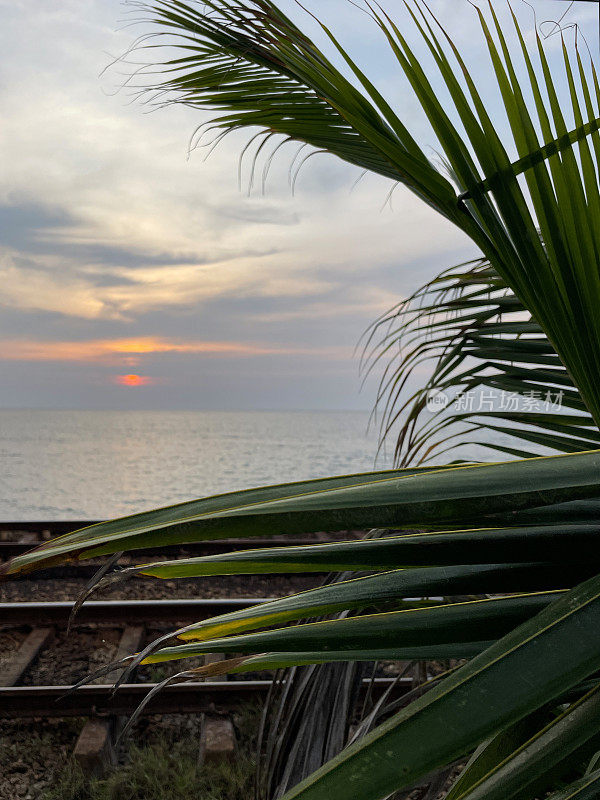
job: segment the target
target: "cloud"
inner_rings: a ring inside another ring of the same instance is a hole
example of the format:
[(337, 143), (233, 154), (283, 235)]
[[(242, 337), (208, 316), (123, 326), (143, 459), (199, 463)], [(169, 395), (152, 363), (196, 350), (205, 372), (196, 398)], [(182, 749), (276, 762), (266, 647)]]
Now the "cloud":
[[(201, 151), (187, 152), (189, 137), (207, 115), (179, 106), (151, 113), (118, 88), (131, 68), (120, 63), (99, 78), (111, 57), (125, 51), (138, 31), (127, 28), (115, 30), (122, 15), (121, 0), (1, 0), (3, 57), (0, 71), (2, 185), (0, 191), (0, 357), (15, 379), (6, 403), (27, 402), (34, 384), (37, 400), (60, 404), (60, 391), (71, 402), (86, 365), (131, 367), (154, 358), (153, 369), (189, 377), (190, 359), (209, 360), (216, 384), (210, 402), (230, 403), (233, 359), (237, 376), (267, 395), (285, 397), (288, 404), (318, 406), (322, 386), (327, 405), (348, 405), (352, 381), (336, 383), (334, 373), (372, 319), (442, 269), (476, 253), (468, 239), (401, 187), (388, 205), (389, 180), (368, 175), (353, 189), (359, 170), (329, 156), (312, 157), (301, 170), (292, 196), (287, 173), (296, 146), (281, 149), (274, 159), (263, 196), (260, 164), (252, 193), (247, 194), (251, 156), (242, 165), (242, 192), (238, 187), (238, 158), (248, 135), (228, 136), (206, 161)], [(378, 33), (347, 0), (322, 0), (312, 6), (335, 24), (336, 31), (397, 109), (419, 141), (435, 149), (435, 137)], [(482, 54), (475, 31), (478, 21), (468, 1), (439, 0), (435, 12), (475, 63)], [(80, 396), (95, 404), (112, 401), (102, 388)], [(64, 364), (64, 384), (55, 387), (53, 365)], [(564, 5), (533, 0), (540, 10)], [(293, 16), (301, 13), (294, 3), (282, 0)], [(236, 397), (246, 398), (242, 384), (236, 384)], [(301, 23), (319, 35), (309, 17)], [(172, 394), (165, 391), (163, 403), (174, 402)]]
[[(434, 241), (430, 234), (434, 214), (417, 207), (413, 196), (400, 193), (396, 214), (379, 213), (390, 184), (382, 179), (366, 179), (351, 195), (350, 190), (359, 170), (323, 155), (311, 160), (302, 172), (293, 198), (286, 182), (291, 152), (284, 149), (274, 162), (265, 197), (260, 197), (260, 185), (251, 198), (237, 190), (237, 160), (246, 135), (230, 137), (206, 162), (197, 151), (186, 161), (186, 139), (203, 115), (181, 107), (146, 115), (139, 104), (126, 105), (127, 94), (107, 95), (122, 80), (119, 65), (100, 81), (97, 75), (108, 61), (104, 51), (123, 52), (131, 41), (132, 31), (112, 32), (122, 10), (117, 0), (39, 5), (23, 0), (6, 15), (6, 42), (20, 42), (3, 64), (3, 124), (0, 137), (4, 171), (0, 202), (0, 224), (4, 231), (0, 256), (5, 302), (13, 307), (93, 320), (130, 321), (152, 309), (206, 305), (223, 296), (292, 297), (302, 301), (326, 293), (343, 281), (350, 262), (368, 262), (374, 272), (393, 255), (400, 263), (425, 249), (435, 253), (462, 237), (442, 224)], [(25, 17), (30, 35), (24, 44), (20, 35)], [(340, 273), (324, 281), (322, 272), (334, 269)], [(248, 181), (247, 167), (242, 167), (243, 185)]]
[(0, 360), (25, 362), (48, 361), (88, 363), (92, 362), (137, 364), (146, 356), (158, 354), (175, 354), (226, 357), (246, 357), (270, 355), (306, 355), (329, 359), (344, 359), (351, 356), (351, 350), (347, 348), (325, 347), (321, 348), (278, 346), (273, 344), (229, 341), (189, 341), (171, 340), (159, 337), (141, 337), (126, 339), (101, 339), (82, 341), (48, 341), (17, 339), (0, 341)]
[(5, 305), (11, 308), (16, 308), (52, 312), (91, 319), (103, 316), (110, 318), (118, 314), (117, 309), (111, 309), (103, 299), (99, 297), (92, 284), (78, 276), (60, 270), (60, 264), (56, 265), (53, 259), (48, 257), (34, 261), (4, 252), (0, 264), (0, 282), (2, 286), (0, 297), (0, 306)]
[(30, 256), (51, 254), (81, 265), (82, 270), (90, 274), (93, 268), (88, 265), (97, 265), (97, 270), (113, 267), (126, 268), (179, 265), (207, 265), (223, 259), (230, 259), (242, 255), (264, 256), (273, 253), (273, 249), (257, 251), (248, 251), (225, 248), (210, 255), (201, 251), (166, 251), (147, 249), (124, 240), (123, 244), (107, 242), (102, 230), (93, 230), (85, 219), (74, 214), (72, 209), (56, 205), (48, 206), (32, 201), (9, 197), (5, 204), (0, 204), (0, 241), (6, 250)]
[[(458, 247), (461, 238), (443, 223), (435, 240), (431, 240), (429, 211), (421, 208), (403, 211), (411, 216), (411, 238), (406, 237), (400, 254), (389, 229), (394, 217), (386, 211), (373, 218), (369, 213), (360, 213), (366, 197), (348, 195), (337, 198), (346, 215), (353, 218), (352, 230), (345, 235), (343, 247), (331, 228), (331, 216), (325, 216), (326, 198), (315, 198), (310, 225), (312, 237), (308, 251), (301, 236), (296, 244), (273, 236), (257, 241), (211, 245), (211, 254), (165, 250), (166, 244), (152, 251), (152, 243), (104, 244), (98, 231), (93, 237), (86, 222), (64, 209), (23, 201), (0, 207), (0, 222), (9, 233), (0, 252), (0, 278), (3, 283), (3, 302), (15, 309), (47, 311), (91, 320), (130, 321), (151, 310), (172, 307), (190, 308), (213, 303), (218, 297), (295, 298), (295, 310), (287, 313), (287, 319), (311, 318), (315, 313), (350, 314), (361, 301), (366, 303), (364, 310), (383, 310), (374, 297), (386, 297), (390, 306), (398, 296), (376, 284), (382, 268), (395, 259), (400, 277), (415, 256), (429, 252), (432, 264), (437, 260), (436, 252)], [(349, 307), (343, 300), (357, 278), (363, 285), (368, 272), (372, 286), (362, 287)], [(402, 207), (409, 198), (405, 191), (398, 196)], [(362, 252), (368, 243), (369, 254)]]

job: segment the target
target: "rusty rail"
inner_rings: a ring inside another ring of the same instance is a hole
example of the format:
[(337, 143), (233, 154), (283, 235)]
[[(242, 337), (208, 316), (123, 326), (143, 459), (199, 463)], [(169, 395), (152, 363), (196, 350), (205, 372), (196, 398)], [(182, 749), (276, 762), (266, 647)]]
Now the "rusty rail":
[[(76, 624), (98, 623), (107, 626), (121, 625), (127, 623), (153, 623), (194, 622), (249, 607), (274, 598), (222, 598), (200, 599), (186, 599), (144, 600), (113, 600), (91, 601), (84, 603), (75, 619)], [(51, 625), (66, 626), (73, 604), (70, 600), (55, 602), (28, 602), (0, 603), (0, 625)]]
[[(161, 555), (165, 556), (174, 555), (216, 555), (236, 550), (262, 548), (277, 546), (299, 546), (319, 543), (320, 540), (306, 537), (298, 538), (250, 538), (226, 539), (215, 541), (206, 541), (176, 545), (169, 545), (142, 549), (131, 552), (139, 553), (141, 557)], [(0, 559), (8, 559), (25, 553), (44, 541), (40, 539), (32, 542), (16, 541), (0, 541)]]
[[(86, 716), (130, 716), (154, 685), (150, 683), (123, 684), (113, 695), (111, 685), (87, 685), (66, 696), (67, 686), (23, 686), (0, 688), (0, 718), (14, 718)], [(143, 715), (179, 713), (223, 713), (248, 700), (264, 700), (272, 684), (269, 680), (249, 681), (231, 680), (208, 682), (191, 682), (168, 686), (152, 698), (144, 710)], [(376, 678), (372, 685), (370, 680), (363, 681), (362, 692), (370, 691), (376, 699), (394, 683), (394, 678)], [(396, 682), (394, 697), (400, 696), (411, 690), (411, 678), (403, 678)]]

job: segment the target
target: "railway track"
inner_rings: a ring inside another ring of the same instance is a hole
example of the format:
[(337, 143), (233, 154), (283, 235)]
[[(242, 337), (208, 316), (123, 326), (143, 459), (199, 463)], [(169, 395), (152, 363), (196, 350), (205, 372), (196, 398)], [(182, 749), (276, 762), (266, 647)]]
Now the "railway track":
[[(206, 556), (221, 554), (235, 550), (269, 547), (278, 545), (299, 546), (327, 540), (331, 536), (317, 533), (309, 536), (299, 537), (278, 537), (236, 538), (190, 543), (183, 545), (169, 545), (138, 550), (133, 552), (135, 559), (141, 562), (147, 559), (166, 559), (179, 557)], [(95, 520), (75, 520), (73, 521), (34, 521), (0, 522), (0, 561), (4, 561), (24, 553), (52, 538), (101, 521)], [(47, 568), (16, 577), (16, 581), (34, 581), (60, 579), (90, 579), (96, 572), (98, 567), (96, 562), (87, 562)], [(334, 534), (339, 538), (352, 538), (362, 534), (358, 531), (347, 531)], [(121, 563), (129, 565), (131, 559), (127, 558)]]
[[(111, 684), (97, 684), (80, 687), (76, 692), (65, 695), (70, 686), (21, 686), (0, 688), (0, 719), (16, 719), (46, 717), (55, 718), (92, 715), (96, 717), (127, 716), (133, 713), (144, 698), (157, 684), (151, 683), (123, 684), (113, 695)], [(143, 711), (143, 715), (164, 714), (216, 713), (223, 714), (250, 700), (265, 700), (272, 684), (271, 680), (220, 681), (188, 682), (167, 686), (153, 697)], [(375, 699), (394, 685), (394, 696), (398, 697), (412, 689), (412, 678), (402, 678), (395, 682), (393, 678), (376, 678), (372, 681), (365, 679), (361, 688), (363, 696), (368, 692)]]
[[(55, 521), (0, 521), (0, 554), (10, 556), (19, 554), (30, 548), (51, 538), (93, 525), (98, 524), (105, 520), (59, 520)], [(191, 551), (197, 549), (208, 554), (226, 552), (228, 549), (271, 546), (275, 544), (306, 544), (321, 540), (325, 541), (334, 538), (350, 538), (362, 536), (364, 532), (352, 530), (333, 533), (313, 533), (299, 537), (287, 537), (281, 536), (241, 538), (232, 538), (162, 547), (155, 547), (142, 551), (146, 553), (176, 552), (180, 550)]]
[[(106, 676), (103, 683), (93, 683), (68, 694), (72, 672), (64, 669), (71, 654), (90, 647), (77, 645), (77, 636), (93, 636), (96, 660), (94, 666), (114, 660), (139, 649), (148, 640), (147, 631), (201, 620), (238, 610), (274, 598), (266, 597), (204, 598), (147, 600), (97, 600), (85, 602), (75, 620), (75, 630), (67, 640), (65, 631), (73, 606), (70, 600), (47, 602), (0, 602), (0, 637), (4, 633), (18, 636), (16, 648), (4, 661), (0, 656), (0, 721), (79, 717), (87, 718), (73, 752), (85, 771), (102, 772), (107, 763), (115, 763), (115, 737), (124, 718), (131, 715), (156, 684), (150, 682), (159, 676), (147, 671), (139, 676), (142, 682), (125, 684), (113, 693), (110, 681), (115, 675)], [(153, 696), (143, 710), (143, 715), (181, 714), (202, 715), (203, 752), (211, 752), (211, 729), (216, 726), (219, 758), (228, 750), (233, 753), (235, 736), (228, 715), (243, 703), (264, 700), (272, 686), (271, 680), (243, 680), (193, 681), (167, 686)], [(93, 523), (93, 521), (77, 521), (0, 523), (0, 559), (12, 558), (53, 537)], [(232, 539), (149, 549), (135, 553), (138, 559), (217, 554), (232, 550), (273, 546), (278, 544), (301, 545), (323, 540), (324, 536), (317, 534), (309, 537)], [(32, 582), (20, 596), (35, 596), (35, 581), (43, 579), (86, 578), (96, 573), (99, 564), (85, 563), (50, 569), (24, 576), (23, 580)], [(413, 688), (412, 679), (377, 678), (363, 683), (361, 694), (374, 699), (393, 686), (393, 695), (399, 696)], [(101, 649), (111, 630), (113, 653)], [(212, 654), (205, 661), (219, 661), (224, 655)], [(349, 531), (337, 535), (343, 537), (358, 536), (359, 532)], [(65, 656), (65, 642), (74, 649)]]
[[(42, 603), (0, 603), (0, 631), (26, 627), (28, 631), (21, 644), (0, 670), (0, 718), (127, 715), (131, 713), (155, 683), (139, 683), (123, 685), (113, 696), (110, 685), (90, 684), (65, 697), (69, 685), (24, 686), (20, 684), (42, 654), (52, 649), (57, 632), (64, 633), (73, 605), (72, 601)], [(93, 625), (100, 630), (119, 628), (122, 632), (120, 642), (113, 659), (139, 649), (144, 639), (146, 627), (156, 628), (163, 624), (186, 623), (197, 621), (251, 606), (272, 598), (234, 598), (198, 599), (171, 600), (89, 601), (83, 605), (76, 618), (73, 636), (77, 636), (77, 627)], [(212, 709), (230, 709), (245, 700), (264, 698), (271, 685), (270, 681), (223, 680), (185, 683), (167, 687), (155, 697), (145, 710), (145, 714), (202, 713)], [(393, 679), (378, 678), (368, 685), (376, 694), (387, 689)], [(411, 686), (411, 679), (398, 681), (395, 691), (401, 693)], [(209, 660), (218, 660), (223, 656), (217, 654)]]
[[(47, 685), (21, 685), (41, 656), (51, 650), (58, 631), (64, 642), (64, 629), (73, 606), (72, 602), (34, 603), (0, 603), (0, 630), (29, 628), (20, 646), (0, 671), (0, 721), (79, 717), (87, 718), (73, 750), (73, 755), (85, 771), (100, 774), (117, 761), (116, 738), (124, 722), (158, 684), (150, 682), (124, 684), (114, 693), (110, 683), (90, 683), (68, 694), (71, 684)], [(272, 680), (233, 680), (191, 681), (165, 686), (143, 707), (142, 716), (172, 714), (201, 715), (201, 749), (206, 758), (230, 760), (235, 752), (235, 736), (230, 714), (247, 702), (263, 702), (272, 688)], [(121, 631), (120, 641), (114, 653), (104, 663), (138, 650), (143, 644), (147, 626), (155, 627), (161, 623), (188, 622), (247, 607), (261, 601), (257, 598), (218, 599), (107, 601), (91, 601), (83, 605), (75, 624), (81, 628), (91, 624), (98, 628), (100, 641), (103, 629), (118, 627)], [(389, 690), (397, 698), (412, 688), (412, 678), (376, 678), (361, 685), (359, 702), (368, 696), (373, 701)], [(205, 657), (205, 663), (223, 658), (222, 653)], [(61, 657), (51, 656), (60, 665)]]
[[(241, 549), (270, 547), (278, 545), (295, 546), (315, 543), (316, 539), (306, 537), (285, 539), (281, 538), (250, 538), (226, 539), (215, 541), (207, 541), (182, 545), (175, 545), (156, 547), (135, 551), (143, 556), (158, 556), (163, 555), (172, 557), (180, 554), (193, 555), (214, 555)], [(5, 559), (20, 555), (28, 551), (47, 540), (39, 538), (27, 537), (27, 541), (0, 541), (0, 558)]]
[[(94, 715), (129, 715), (155, 684), (151, 683), (125, 684), (112, 696), (112, 685), (90, 684), (63, 698), (70, 685), (30, 686), (17, 685), (43, 652), (53, 644), (55, 629), (65, 629), (73, 605), (72, 601), (44, 603), (0, 603), (0, 629), (25, 625), (31, 628), (19, 649), (0, 673), (0, 718), (81, 716)], [(132, 629), (138, 642), (142, 639), (145, 625), (155, 627), (165, 623), (197, 621), (251, 606), (273, 598), (257, 598), (197, 599), (183, 600), (89, 601), (83, 605), (75, 621), (76, 626), (93, 624), (101, 628), (122, 627), (124, 643), (135, 649), (137, 645), (132, 639)], [(191, 682), (166, 687), (148, 706), (145, 713), (201, 713), (214, 708), (230, 708), (245, 700), (265, 697), (271, 684), (269, 680), (249, 681), (239, 680)], [(389, 688), (391, 679), (377, 677), (370, 688), (377, 693)], [(397, 690), (401, 693), (412, 681), (408, 679), (399, 682)]]
[[(64, 630), (73, 606), (72, 602), (34, 603), (0, 603), (0, 630), (16, 626), (28, 626), (30, 630), (17, 651), (0, 672), (0, 719), (82, 716), (104, 718), (130, 715), (156, 683), (136, 683), (123, 685), (113, 694), (111, 684), (89, 684), (68, 695), (69, 684), (36, 686), (19, 685), (43, 652), (52, 647), (57, 629)], [(115, 658), (136, 650), (142, 643), (147, 625), (155, 627), (161, 623), (187, 622), (196, 621), (250, 606), (262, 601), (257, 598), (216, 599), (107, 601), (91, 601), (83, 605), (76, 619), (76, 626), (93, 624), (101, 628), (122, 628), (121, 640)], [(166, 687), (151, 700), (144, 710), (144, 714), (176, 714), (227, 713), (244, 701), (265, 699), (271, 685), (271, 680), (222, 680), (183, 683)], [(389, 688), (394, 679), (377, 678), (364, 683), (363, 690), (376, 697)], [(411, 678), (396, 681), (394, 692), (399, 695), (411, 688)], [(209, 660), (222, 658), (218, 653)]]

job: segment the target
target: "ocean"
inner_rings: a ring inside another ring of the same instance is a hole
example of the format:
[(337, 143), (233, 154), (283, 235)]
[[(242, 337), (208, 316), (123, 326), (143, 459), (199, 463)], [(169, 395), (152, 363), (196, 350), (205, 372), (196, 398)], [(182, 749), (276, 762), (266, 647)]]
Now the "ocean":
[[(261, 485), (373, 469), (377, 445), (377, 431), (367, 432), (368, 412), (277, 412), (0, 410), (0, 521), (111, 518), (221, 492)], [(377, 468), (391, 467), (391, 458), (379, 458)]]

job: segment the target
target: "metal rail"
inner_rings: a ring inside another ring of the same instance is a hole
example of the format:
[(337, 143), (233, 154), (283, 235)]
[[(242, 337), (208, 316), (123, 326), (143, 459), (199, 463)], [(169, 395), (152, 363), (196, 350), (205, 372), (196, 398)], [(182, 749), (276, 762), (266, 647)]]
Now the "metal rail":
[[(299, 538), (250, 538), (224, 539), (216, 541), (206, 541), (177, 545), (168, 545), (131, 551), (139, 554), (141, 558), (148, 556), (195, 555), (216, 555), (236, 550), (272, 547), (281, 545), (288, 546), (298, 546), (319, 543), (319, 539), (305, 537)], [(29, 551), (45, 541), (39, 538), (39, 541), (28, 542), (18, 541), (0, 541), (0, 559), (8, 559), (22, 554)], [(76, 530), (70, 526), (69, 530)]]
[[(49, 535), (54, 536), (64, 534), (89, 526), (99, 524), (107, 520), (92, 520), (88, 519), (80, 520), (70, 520), (32, 520), (4, 521), (0, 520), (0, 535), (4, 532), (13, 532), (34, 533), (41, 537)], [(314, 538), (318, 538), (321, 534), (317, 532), (310, 535)], [(360, 533), (360, 531), (346, 531), (342, 533)]]
[(96, 524), (103, 520), (64, 520), (42, 521), (37, 520), (31, 521), (21, 521), (0, 521), (0, 532), (5, 531), (17, 531), (33, 533), (40, 535), (47, 533), (53, 536), (70, 532), (80, 528)]
[[(76, 624), (97, 623), (107, 626), (120, 625), (127, 623), (194, 622), (249, 607), (274, 598), (224, 598), (196, 599), (143, 600), (113, 600), (91, 601), (84, 603), (75, 619)], [(57, 602), (30, 602), (0, 603), (0, 625), (53, 625), (66, 626), (74, 604), (71, 600)]]
[[(341, 538), (355, 538), (362, 535), (362, 531), (339, 531), (332, 534), (314, 533), (299, 537), (284, 537), (286, 536), (235, 538), (202, 541), (180, 544), (157, 546), (131, 551), (140, 561), (151, 558), (164, 558), (216, 555), (236, 550), (262, 548), (282, 545), (289, 546), (299, 546), (328, 541)], [(46, 542), (52, 537), (64, 534), (102, 521), (90, 520), (60, 520), (58, 521), (0, 521), (0, 561), (16, 557)], [(33, 572), (13, 576), (13, 580), (20, 581), (61, 580), (88, 580), (96, 574), (98, 568), (95, 562), (79, 562), (40, 569)], [(18, 541), (5, 541), (6, 534), (20, 534)], [(313, 573), (317, 575), (326, 573)]]
[[(65, 697), (68, 686), (9, 687), (0, 689), (0, 718), (62, 717), (77, 716), (125, 716), (133, 713), (145, 696), (156, 684), (151, 683), (123, 684), (113, 696), (111, 685), (86, 685)], [(225, 712), (248, 700), (264, 700), (272, 684), (269, 680), (253, 681), (231, 681), (191, 682), (168, 686), (154, 696), (143, 711), (143, 715), (179, 713)], [(412, 683), (410, 678), (402, 678), (397, 681), (390, 678), (377, 678), (373, 681), (364, 680), (361, 689), (363, 696), (368, 690), (375, 699), (394, 684), (393, 696), (398, 697), (410, 690)]]

